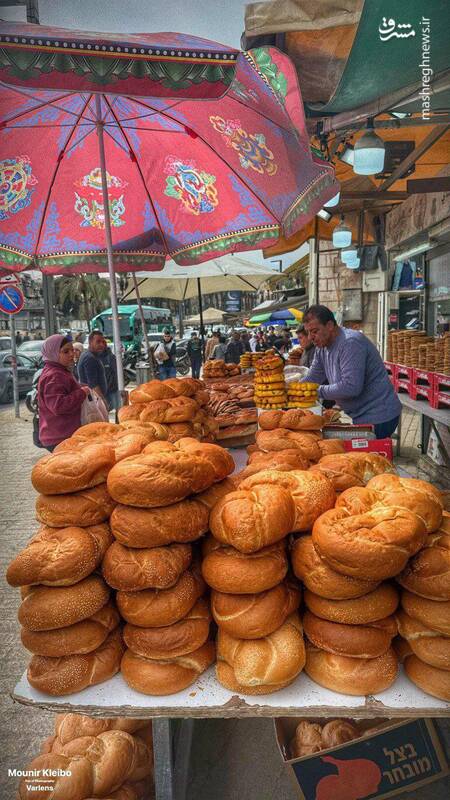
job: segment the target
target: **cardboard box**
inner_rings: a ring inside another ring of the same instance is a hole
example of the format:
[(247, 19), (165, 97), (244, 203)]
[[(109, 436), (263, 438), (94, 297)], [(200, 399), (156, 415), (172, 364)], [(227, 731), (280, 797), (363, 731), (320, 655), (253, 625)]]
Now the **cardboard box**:
[[(297, 718), (279, 718), (274, 720), (277, 743), (284, 762), (288, 765), (300, 800), (362, 800), (366, 798), (381, 800), (419, 787), (448, 775), (449, 768), (435, 728), (430, 719), (401, 720), (394, 723), (390, 720), (361, 720), (355, 721), (363, 732), (363, 736), (348, 743), (322, 751), (313, 755), (295, 759), (290, 758), (289, 743), (294, 734), (296, 726), (301, 720)], [(329, 720), (321, 718), (307, 720), (324, 724)]]
[(387, 438), (375, 440), (371, 440), (364, 438), (357, 438), (345, 441), (344, 445), (346, 452), (374, 452), (384, 456), (391, 461), (393, 461), (393, 451), (392, 438)]

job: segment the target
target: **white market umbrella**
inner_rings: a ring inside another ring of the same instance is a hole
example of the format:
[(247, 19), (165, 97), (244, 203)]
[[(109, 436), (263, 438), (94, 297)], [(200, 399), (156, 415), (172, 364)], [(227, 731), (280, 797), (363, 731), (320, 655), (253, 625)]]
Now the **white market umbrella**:
[(202, 320), (200, 314), (194, 315), (186, 318), (185, 321), (188, 325), (209, 324), (218, 323), (222, 323), (223, 321), (224, 312), (218, 309), (211, 307), (207, 307), (202, 313)]
[[(261, 284), (274, 275), (274, 270), (235, 256), (227, 255), (190, 267), (181, 266), (171, 260), (166, 262), (163, 270), (153, 273), (148, 278), (148, 273), (136, 273), (138, 288), (140, 297), (156, 297), (180, 301), (203, 295), (231, 290), (252, 291), (257, 290)], [(130, 281), (126, 291), (122, 297), (122, 301), (139, 300), (133, 281)]]

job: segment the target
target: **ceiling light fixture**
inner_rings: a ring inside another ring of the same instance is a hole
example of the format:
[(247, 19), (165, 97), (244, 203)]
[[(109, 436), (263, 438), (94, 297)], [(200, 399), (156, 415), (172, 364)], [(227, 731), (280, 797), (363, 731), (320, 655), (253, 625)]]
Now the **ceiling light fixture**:
[(350, 248), (342, 250), (340, 256), (342, 261), (346, 264), (354, 260), (358, 256), (357, 249), (354, 247), (350, 247)]
[(346, 267), (353, 270), (358, 269), (360, 265), (360, 259), (361, 258), (357, 257), (355, 259), (346, 263)]
[(343, 151), (339, 155), (339, 159), (345, 163), (349, 165), (353, 166), (354, 160), (354, 149), (353, 145), (345, 144)]
[(337, 206), (340, 200), (340, 191), (328, 201), (324, 204), (325, 208), (330, 207)]
[(317, 214), (316, 216), (321, 217), (319, 218), (323, 219), (328, 222), (331, 219), (332, 215), (332, 214), (328, 212), (324, 209), (321, 209)]
[(351, 243), (352, 239), (352, 232), (350, 228), (345, 224), (344, 220), (344, 216), (342, 214), (340, 223), (334, 228), (332, 236), (332, 242), (334, 247), (341, 248), (348, 248)]
[(353, 169), (356, 174), (371, 175), (382, 172), (384, 167), (385, 155), (385, 142), (375, 133), (374, 128), (373, 118), (369, 118), (367, 125), (367, 130), (356, 142), (354, 150), (354, 158)]

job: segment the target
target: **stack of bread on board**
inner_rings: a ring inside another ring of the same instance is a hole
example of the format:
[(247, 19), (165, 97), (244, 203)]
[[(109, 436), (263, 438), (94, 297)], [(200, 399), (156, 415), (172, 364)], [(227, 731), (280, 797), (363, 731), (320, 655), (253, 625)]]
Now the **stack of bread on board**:
[(216, 660), (216, 679), (233, 693), (264, 695), (289, 686), (303, 669), (312, 680), (330, 690), (351, 695), (371, 695), (387, 689), (395, 680), (400, 658), (410, 679), (425, 691), (441, 699), (450, 699), (450, 519), (439, 491), (427, 482), (397, 476), (392, 463), (376, 453), (342, 453), (342, 442), (321, 438), (324, 418), (301, 409), (271, 410), (261, 414), (256, 445), (250, 446), (248, 463), (242, 472), (232, 475), (235, 463), (227, 449), (187, 436), (170, 443), (147, 423), (147, 437), (138, 450), (127, 455), (121, 432), (87, 426), (35, 465), (31, 481), (38, 492), (37, 517), (44, 525), (8, 568), (7, 581), (22, 588), (23, 601), (19, 611), (23, 643), (33, 654), (28, 672), (29, 683), (47, 694), (69, 694), (108, 679), (121, 669), (125, 681), (136, 691), (151, 695), (166, 695), (186, 689)]

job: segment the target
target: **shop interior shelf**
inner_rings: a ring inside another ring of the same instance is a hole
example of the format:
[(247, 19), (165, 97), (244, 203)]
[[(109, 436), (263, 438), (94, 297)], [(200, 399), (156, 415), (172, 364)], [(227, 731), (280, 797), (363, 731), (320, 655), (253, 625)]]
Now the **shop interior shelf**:
[(30, 686), (25, 673), (12, 694), (13, 699), (23, 704), (36, 706), (50, 711), (82, 713), (98, 717), (111, 717), (118, 716), (143, 717), (239, 718), (243, 717), (314, 716), (389, 717), (434, 717), (449, 716), (450, 705), (424, 693), (408, 680), (401, 668), (398, 677), (391, 688), (375, 696), (355, 697), (335, 693), (321, 687), (303, 673), (288, 687), (273, 694), (257, 696), (238, 695), (222, 687), (215, 678), (215, 671), (212, 667), (191, 686), (179, 693), (167, 696), (146, 696), (131, 689), (119, 673), (108, 681), (75, 694), (61, 697), (53, 697), (38, 691)]

